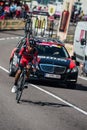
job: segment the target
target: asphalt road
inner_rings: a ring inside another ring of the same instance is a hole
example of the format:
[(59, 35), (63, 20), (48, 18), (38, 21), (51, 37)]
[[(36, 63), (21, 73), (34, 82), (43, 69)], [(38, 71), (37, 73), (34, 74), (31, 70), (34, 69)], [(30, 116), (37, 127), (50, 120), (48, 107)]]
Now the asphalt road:
[(0, 130), (87, 130), (87, 78), (79, 76), (78, 79), (77, 86), (75, 90), (71, 89), (67, 89), (65, 86), (57, 84), (57, 83), (40, 81), (36, 82), (32, 81), (28, 89), (24, 90), (21, 103), (17, 105), (15, 98), (15, 94), (11, 93), (11, 88), (13, 84), (14, 80), (14, 78), (8, 76), (9, 58), (11, 51), (16, 45), (18, 41), (20, 36), (23, 36), (23, 31), (9, 31), (5, 32), (0, 32)]

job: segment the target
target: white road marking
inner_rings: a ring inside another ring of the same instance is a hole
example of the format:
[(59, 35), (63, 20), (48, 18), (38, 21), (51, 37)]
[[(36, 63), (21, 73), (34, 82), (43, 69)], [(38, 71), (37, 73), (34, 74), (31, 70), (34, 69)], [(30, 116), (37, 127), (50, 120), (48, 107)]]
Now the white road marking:
[[(57, 96), (48, 91), (46, 91), (46, 90), (39, 87), (33, 84), (30, 84), (35, 88), (36, 88), (41, 91), (49, 95), (62, 102), (73, 108), (78, 111), (85, 115), (87, 115), (87, 112), (72, 104)], [(0, 65), (0, 69), (4, 70), (5, 72), (9, 73), (9, 71), (3, 67), (1, 66)]]
[(33, 84), (31, 84), (32, 86), (47, 94), (62, 102), (73, 108), (86, 115), (87, 115), (87, 112), (83, 110), (72, 104), (57, 96), (51, 93), (50, 92), (43, 89)]
[(87, 77), (79, 76), (77, 77), (84, 80), (87, 80)]
[(5, 72), (9, 73), (9, 71), (3, 67), (1, 66), (0, 65), (0, 69), (4, 70)]
[(0, 38), (0, 40), (5, 40), (7, 38)]
[(9, 37), (5, 38), (0, 38), (0, 40), (11, 40), (9, 39), (13, 40), (11, 39), (17, 39), (22, 38), (24, 37)]
[(11, 37), (7, 37), (6, 40), (9, 40), (10, 38)]

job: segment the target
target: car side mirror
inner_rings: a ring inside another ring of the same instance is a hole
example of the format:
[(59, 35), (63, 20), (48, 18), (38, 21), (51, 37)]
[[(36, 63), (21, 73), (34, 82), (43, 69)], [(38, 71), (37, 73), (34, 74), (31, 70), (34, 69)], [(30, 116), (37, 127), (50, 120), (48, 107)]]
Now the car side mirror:
[(76, 60), (76, 58), (74, 55), (72, 56), (71, 57), (72, 60)]
[(81, 39), (81, 45), (86, 45), (86, 39), (82, 38), (84, 39)]

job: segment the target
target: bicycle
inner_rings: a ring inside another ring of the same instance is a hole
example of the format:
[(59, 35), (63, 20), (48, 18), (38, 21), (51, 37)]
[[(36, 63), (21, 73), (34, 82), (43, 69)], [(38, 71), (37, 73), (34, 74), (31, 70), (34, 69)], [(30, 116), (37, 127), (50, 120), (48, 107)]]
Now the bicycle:
[(32, 14), (27, 14), (27, 16), (25, 26), (25, 36), (29, 38), (30, 38), (30, 37), (32, 34)]
[(25, 66), (22, 70), (21, 74), (19, 78), (18, 83), (16, 94), (16, 100), (18, 104), (20, 100), (24, 89), (25, 88), (24, 83), (25, 85), (26, 75), (26, 70), (27, 72), (26, 68)]

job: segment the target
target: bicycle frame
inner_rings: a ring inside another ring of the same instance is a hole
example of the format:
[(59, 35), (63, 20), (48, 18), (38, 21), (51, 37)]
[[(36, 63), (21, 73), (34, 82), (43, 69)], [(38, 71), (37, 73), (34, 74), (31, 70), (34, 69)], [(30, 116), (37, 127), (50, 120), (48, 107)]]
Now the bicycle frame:
[(31, 37), (32, 33), (32, 15), (27, 15), (27, 19), (25, 25), (25, 36), (29, 38)]
[(16, 98), (18, 104), (20, 100), (24, 89), (24, 87), (26, 76), (26, 68), (24, 67), (22, 71), (18, 81), (18, 85), (16, 93)]

